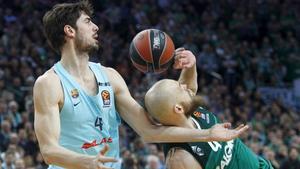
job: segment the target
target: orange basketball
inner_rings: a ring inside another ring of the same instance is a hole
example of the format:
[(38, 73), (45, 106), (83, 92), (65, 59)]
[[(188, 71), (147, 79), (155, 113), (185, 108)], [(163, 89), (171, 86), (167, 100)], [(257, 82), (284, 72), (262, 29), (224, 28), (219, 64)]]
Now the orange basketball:
[(148, 29), (140, 32), (134, 37), (131, 43), (129, 52), (131, 60), (134, 66), (139, 70), (145, 73), (148, 72), (152, 72), (159, 73), (164, 71), (168, 69), (168, 68), (172, 63), (175, 50), (174, 44), (172, 40), (165, 32), (155, 29)]

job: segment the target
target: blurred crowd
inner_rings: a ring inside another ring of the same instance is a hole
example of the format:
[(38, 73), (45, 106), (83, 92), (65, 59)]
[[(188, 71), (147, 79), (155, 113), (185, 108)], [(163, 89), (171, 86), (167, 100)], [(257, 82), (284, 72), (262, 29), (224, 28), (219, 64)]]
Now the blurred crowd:
[[(95, 9), (94, 20), (101, 28), (101, 49), (90, 58), (92, 60), (117, 69), (124, 78), (132, 94), (141, 103), (145, 92), (155, 81), (166, 77), (175, 79), (179, 77), (179, 71), (170, 69), (162, 74), (143, 74), (133, 67), (128, 56), (130, 43), (133, 37), (141, 30), (151, 28), (163, 30), (171, 36), (176, 47), (184, 47), (192, 51), (197, 58), (199, 93), (204, 96), (207, 101), (207, 108), (216, 114), (221, 120), (230, 122), (235, 126), (241, 123), (249, 123), (252, 127), (247, 133), (242, 135), (241, 139), (256, 153), (270, 160), (276, 169), (300, 169), (300, 111), (287, 106), (279, 100), (275, 100), (271, 103), (265, 103), (257, 89), (262, 86), (286, 87), (291, 85), (292, 80), (300, 76), (294, 70), (299, 68), (300, 62), (300, 1), (295, 0), (146, 0), (93, 0)], [(15, 169), (34, 168), (41, 169), (47, 167), (40, 153), (33, 127), (34, 113), (32, 95), (32, 88), (37, 77), (59, 60), (60, 56), (50, 49), (43, 34), (42, 19), (45, 11), (61, 0), (50, 1), (42, 0), (0, 0), (0, 129), (0, 168)], [(120, 127), (120, 143), (122, 162), (122, 169), (165, 169), (162, 147), (158, 144), (148, 144), (143, 141), (124, 122)]]

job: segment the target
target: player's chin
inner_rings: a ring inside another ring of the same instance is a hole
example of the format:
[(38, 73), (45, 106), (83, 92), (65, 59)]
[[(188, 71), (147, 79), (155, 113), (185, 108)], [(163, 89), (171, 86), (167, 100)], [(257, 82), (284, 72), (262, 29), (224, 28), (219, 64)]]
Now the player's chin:
[(95, 50), (98, 50), (100, 45), (98, 40), (97, 42), (96, 40), (96, 42), (92, 44), (92, 48)]

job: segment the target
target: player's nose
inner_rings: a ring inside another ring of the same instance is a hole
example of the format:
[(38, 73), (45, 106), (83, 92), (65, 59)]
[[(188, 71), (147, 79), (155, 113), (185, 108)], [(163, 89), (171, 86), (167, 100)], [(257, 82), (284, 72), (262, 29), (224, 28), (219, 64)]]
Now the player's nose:
[(95, 32), (98, 32), (99, 28), (95, 23), (93, 29)]

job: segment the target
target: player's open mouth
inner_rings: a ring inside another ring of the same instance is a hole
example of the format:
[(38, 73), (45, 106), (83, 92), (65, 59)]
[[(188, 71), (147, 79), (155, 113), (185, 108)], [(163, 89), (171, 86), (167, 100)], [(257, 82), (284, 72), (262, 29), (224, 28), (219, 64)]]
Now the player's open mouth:
[(93, 36), (94, 39), (98, 41), (99, 36), (96, 34)]

